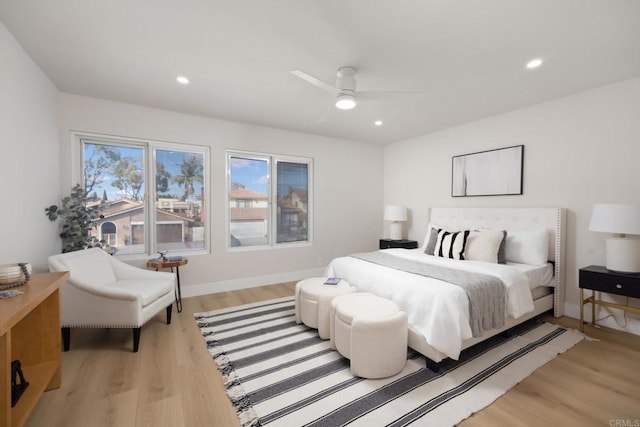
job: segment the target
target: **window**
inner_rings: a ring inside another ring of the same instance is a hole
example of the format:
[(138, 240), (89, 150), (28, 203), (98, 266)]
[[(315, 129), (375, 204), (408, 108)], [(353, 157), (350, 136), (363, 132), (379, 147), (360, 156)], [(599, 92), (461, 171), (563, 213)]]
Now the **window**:
[(117, 246), (117, 234), (116, 227), (114, 223), (109, 221), (106, 221), (101, 224), (100, 228), (101, 234), (101, 240), (104, 240), (108, 245), (113, 246)]
[(202, 251), (208, 249), (205, 202), (209, 199), (205, 176), (208, 162), (208, 150), (203, 147), (145, 141), (91, 137), (80, 137), (82, 174), (82, 180), (91, 204), (100, 205), (103, 217), (97, 221), (96, 236), (118, 249), (118, 254), (148, 254), (163, 250), (178, 252), (191, 251)]
[(227, 152), (228, 196), (229, 206), (228, 215), (229, 247), (269, 246), (293, 243), (310, 242), (311, 212), (311, 193), (312, 159), (249, 153)]

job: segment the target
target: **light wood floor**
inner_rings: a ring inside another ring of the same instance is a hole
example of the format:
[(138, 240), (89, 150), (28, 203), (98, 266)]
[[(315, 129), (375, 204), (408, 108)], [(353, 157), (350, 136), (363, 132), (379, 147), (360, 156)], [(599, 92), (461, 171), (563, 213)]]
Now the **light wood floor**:
[[(239, 425), (233, 409), (226, 395), (218, 372), (207, 351), (192, 314), (252, 302), (293, 295), (294, 283), (290, 283), (183, 299), (183, 313), (174, 312), (172, 324), (167, 326), (162, 313), (143, 327), (139, 353), (131, 353), (132, 339), (130, 330), (72, 330), (70, 351), (63, 354), (63, 387), (45, 393), (26, 424), (31, 427), (116, 426), (226, 427)], [(599, 341), (584, 341), (540, 368), (488, 407), (461, 423), (463, 427), (504, 425), (518, 426), (639, 426), (640, 420), (640, 337), (613, 330), (594, 328), (588, 325), (585, 333)], [(578, 328), (578, 321), (562, 317), (556, 321), (566, 326)]]

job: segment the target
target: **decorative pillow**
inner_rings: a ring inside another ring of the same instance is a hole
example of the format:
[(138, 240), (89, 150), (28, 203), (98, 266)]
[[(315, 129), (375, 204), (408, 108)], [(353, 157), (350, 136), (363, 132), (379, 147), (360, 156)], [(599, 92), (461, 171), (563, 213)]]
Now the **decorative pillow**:
[(464, 259), (480, 261), (492, 263), (499, 263), (498, 255), (501, 244), (505, 236), (505, 232), (494, 230), (487, 230), (485, 231), (471, 231), (468, 238), (465, 246)]
[(500, 244), (498, 252), (498, 263), (501, 264), (505, 264), (507, 263), (505, 250), (506, 245), (507, 231), (503, 229), (503, 238)]
[(507, 261), (535, 265), (545, 265), (548, 261), (549, 246), (547, 229), (543, 228), (542, 229), (522, 231), (509, 231), (505, 243), (505, 256)]
[(429, 255), (434, 255), (434, 252), (437, 241), (439, 229), (435, 228), (430, 228), (426, 245), (425, 250), (424, 252)]
[[(442, 228), (429, 222), (427, 228), (424, 241), (423, 242), (421, 248), (423, 250), (427, 253), (431, 255), (433, 255), (433, 247), (430, 253), (425, 251), (430, 241), (431, 233), (432, 235), (432, 230), (435, 229), (437, 234), (437, 230)], [(435, 241), (433, 243), (435, 246)]]
[(434, 251), (435, 256), (460, 260), (464, 260), (464, 255), (465, 247), (470, 231), (468, 230), (452, 232), (441, 229), (439, 229), (437, 240)]

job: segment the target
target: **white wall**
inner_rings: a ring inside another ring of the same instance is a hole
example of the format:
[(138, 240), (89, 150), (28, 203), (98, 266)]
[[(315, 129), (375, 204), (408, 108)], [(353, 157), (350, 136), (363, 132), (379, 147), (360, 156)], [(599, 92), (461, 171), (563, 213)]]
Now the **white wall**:
[[(640, 77), (613, 85), (559, 99), (539, 105), (393, 144), (385, 147), (384, 186), (384, 202), (404, 204), (411, 210), (411, 218), (408, 227), (408, 237), (422, 242), (426, 229), (427, 207), (479, 206), (563, 207), (568, 209), (567, 274), (566, 313), (574, 318), (579, 316), (578, 268), (592, 264), (604, 265), (605, 261), (605, 234), (588, 231), (591, 208), (594, 203), (619, 203), (640, 204)], [(524, 192), (519, 196), (451, 198), (451, 156), (520, 144), (524, 144)], [(640, 334), (640, 328), (635, 323), (630, 329)], [(615, 327), (611, 318), (602, 323)]]
[(2, 226), (0, 252), (0, 264), (30, 262), (36, 271), (48, 271), (46, 256), (60, 251), (61, 245), (58, 236), (57, 224), (50, 223), (44, 214), (44, 208), (58, 201), (60, 196), (60, 159), (58, 139), (58, 109), (59, 95), (55, 86), (23, 50), (4, 25), (0, 22), (0, 174), (2, 206), (0, 210), (0, 222)]
[[(61, 93), (61, 120), (60, 135), (62, 154), (63, 188), (68, 189), (72, 185), (70, 148), (72, 143), (71, 130), (190, 144), (211, 146), (211, 229), (212, 255), (189, 256), (189, 264), (180, 270), (184, 296), (247, 286), (279, 282), (319, 273), (332, 258), (354, 252), (376, 249), (382, 221), (383, 149), (378, 146), (189, 115)], [(226, 251), (225, 244), (225, 172), (225, 149), (236, 149), (314, 158), (314, 233), (312, 246), (236, 252)]]

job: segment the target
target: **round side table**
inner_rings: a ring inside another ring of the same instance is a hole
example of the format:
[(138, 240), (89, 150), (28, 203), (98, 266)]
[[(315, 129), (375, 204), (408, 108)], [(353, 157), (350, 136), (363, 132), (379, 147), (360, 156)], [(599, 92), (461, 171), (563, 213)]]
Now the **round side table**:
[(160, 258), (156, 258), (148, 260), (146, 264), (147, 268), (155, 268), (156, 272), (160, 269), (169, 268), (173, 272), (175, 266), (176, 272), (177, 286), (175, 291), (175, 295), (177, 311), (180, 312), (182, 311), (182, 307), (181, 288), (180, 282), (179, 267), (187, 264), (189, 260), (185, 257), (181, 257), (180, 259), (173, 259), (170, 257), (165, 260)]

